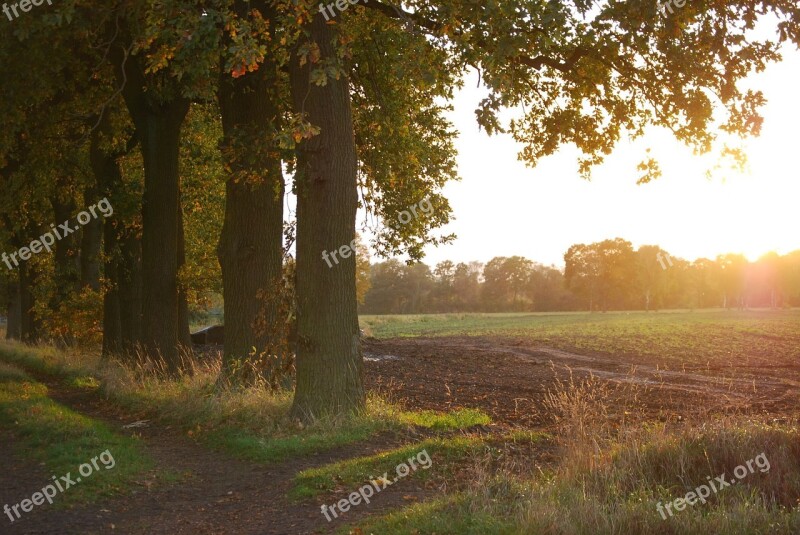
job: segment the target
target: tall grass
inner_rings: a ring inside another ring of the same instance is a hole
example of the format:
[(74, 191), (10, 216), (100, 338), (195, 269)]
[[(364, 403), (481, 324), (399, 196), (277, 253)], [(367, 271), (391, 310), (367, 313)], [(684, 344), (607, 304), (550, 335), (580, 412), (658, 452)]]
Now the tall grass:
[(220, 360), (212, 359), (187, 361), (188, 372), (176, 378), (170, 378), (155, 366), (143, 359), (136, 359), (131, 363), (114, 360), (104, 360), (95, 354), (59, 350), (46, 346), (32, 347), (0, 340), (0, 358), (39, 372), (66, 377), (70, 385), (99, 389), (106, 397), (141, 418), (154, 418), (177, 425), (186, 433), (212, 446), (242, 457), (261, 462), (275, 462), (297, 455), (305, 455), (365, 440), (378, 433), (401, 430), (411, 426), (429, 429), (433, 432), (443, 432), (489, 423), (488, 417), (480, 411), (456, 411), (452, 413), (417, 413), (404, 411), (375, 392), (368, 396), (366, 412), (358, 415), (320, 420), (309, 426), (303, 426), (288, 417), (293, 392), (285, 389), (272, 389), (259, 385), (233, 389), (219, 387)]
[[(800, 430), (797, 423), (779, 424), (763, 419), (731, 416), (717, 419), (697, 418), (688, 422), (673, 423), (648, 421), (636, 412), (636, 390), (625, 388), (613, 392), (608, 385), (590, 378), (578, 383), (571, 379), (557, 383), (546, 399), (546, 406), (559, 420), (563, 450), (561, 462), (551, 474), (514, 486), (514, 499), (509, 499), (508, 478), (496, 475), (479, 477), (471, 507), (477, 512), (496, 511), (498, 501), (506, 504), (504, 511), (522, 532), (568, 533), (799, 533), (800, 529)], [(706, 504), (698, 503), (665, 519), (656, 509), (656, 504), (670, 502), (725, 473), (729, 481), (735, 468), (763, 453), (770, 460), (770, 471), (763, 473), (758, 470), (734, 485), (713, 494)], [(612, 417), (612, 412), (629, 415), (620, 419)]]
[[(761, 418), (734, 416), (669, 423), (648, 420), (636, 412), (637, 400), (634, 389), (614, 388), (593, 378), (578, 381), (571, 378), (557, 383), (546, 397), (545, 409), (555, 417), (560, 460), (553, 465), (542, 464), (528, 477), (521, 477), (519, 467), (498, 467), (487, 460), (476, 460), (470, 471), (469, 491), (444, 500), (413, 506), (364, 525), (362, 531), (388, 534), (446, 532), (452, 534), (612, 534), (629, 535), (649, 533), (680, 534), (712, 533), (727, 535), (774, 533), (786, 535), (800, 533), (800, 427), (796, 420), (780, 423)], [(699, 502), (663, 519), (655, 504), (672, 502), (723, 474), (729, 482), (735, 468), (763, 453), (771, 464), (768, 471), (755, 470), (737, 483), (712, 494), (705, 504)]]

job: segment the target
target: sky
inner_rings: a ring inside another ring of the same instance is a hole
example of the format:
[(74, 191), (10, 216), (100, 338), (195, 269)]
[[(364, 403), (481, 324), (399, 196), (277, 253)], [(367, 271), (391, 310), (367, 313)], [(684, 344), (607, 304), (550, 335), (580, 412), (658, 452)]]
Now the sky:
[[(709, 181), (705, 171), (714, 165), (714, 158), (696, 156), (666, 131), (653, 129), (637, 142), (623, 140), (603, 165), (594, 169), (591, 182), (582, 179), (577, 172), (578, 151), (568, 145), (532, 169), (516, 159), (521, 147), (508, 136), (488, 136), (476, 125), (474, 112), (484, 93), (477, 86), (477, 77), (468, 80), (453, 102), (455, 110), (448, 116), (460, 133), (457, 143), (460, 181), (451, 183), (443, 190), (453, 209), (454, 221), (441, 231), (458, 235), (453, 244), (427, 248), (424, 262), (432, 266), (443, 260), (487, 262), (491, 257), (520, 255), (547, 265), (563, 266), (563, 255), (571, 245), (621, 237), (639, 245), (658, 244), (675, 256), (690, 260), (730, 252), (743, 253), (752, 261), (771, 249), (783, 254), (800, 248), (800, 171), (797, 166), (799, 110), (796, 91), (800, 78), (800, 52), (784, 50), (784, 61), (748, 78), (743, 86), (762, 89), (769, 103), (761, 110), (765, 120), (760, 137), (742, 142), (750, 164), (745, 174), (731, 169), (718, 171)], [(636, 186), (639, 172), (635, 169), (649, 147), (662, 166), (663, 176), (650, 184)]]

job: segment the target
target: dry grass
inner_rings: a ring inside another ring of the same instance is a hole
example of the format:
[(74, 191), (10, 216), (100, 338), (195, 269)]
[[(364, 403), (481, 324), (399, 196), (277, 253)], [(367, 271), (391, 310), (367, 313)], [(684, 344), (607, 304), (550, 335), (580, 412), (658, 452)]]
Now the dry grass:
[[(518, 459), (502, 467), (487, 457), (474, 459), (467, 492), (444, 500), (413, 506), (363, 526), (365, 532), (392, 534), (410, 533), (495, 534), (607, 534), (632, 535), (642, 533), (684, 534), (709, 533), (728, 535), (773, 533), (786, 535), (800, 533), (800, 427), (797, 421), (778, 423), (763, 419), (732, 416), (713, 420), (700, 416), (691, 422), (668, 423), (649, 420), (638, 409), (636, 387), (609, 384), (593, 377), (578, 381), (571, 377), (557, 383), (548, 394), (545, 408), (553, 417), (561, 451), (556, 464), (537, 463), (538, 459), (531, 456), (526, 467), (520, 467)], [(690, 505), (664, 520), (656, 508), (657, 502), (669, 503), (724, 473), (729, 482), (735, 468), (763, 453), (770, 462), (770, 470), (763, 473), (757, 468), (736, 484), (711, 495), (706, 504)], [(528, 467), (529, 477), (519, 476)]]
[[(563, 452), (558, 468), (528, 481), (519, 481), (508, 471), (491, 473), (478, 471), (469, 507), (474, 515), (508, 518), (512, 532), (539, 533), (797, 533), (800, 529), (800, 428), (797, 421), (782, 423), (733, 416), (712, 421), (685, 422), (677, 425), (648, 421), (635, 413), (637, 395), (633, 389), (616, 389), (592, 377), (578, 382), (571, 378), (557, 384), (547, 397), (546, 406), (557, 421)], [(695, 504), (664, 521), (656, 509), (656, 503), (673, 501), (719, 475), (726, 474), (729, 481), (734, 469), (763, 453), (770, 462), (770, 470), (764, 474), (758, 469), (737, 484), (712, 495), (707, 504)], [(621, 422), (614, 415), (620, 412), (626, 415)]]

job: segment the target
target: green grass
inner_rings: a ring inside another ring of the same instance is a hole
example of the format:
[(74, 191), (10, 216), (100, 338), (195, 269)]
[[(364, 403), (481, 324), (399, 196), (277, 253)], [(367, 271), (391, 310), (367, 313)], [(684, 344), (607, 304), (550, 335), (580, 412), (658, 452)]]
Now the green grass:
[(362, 316), (361, 323), (376, 338), (427, 336), (499, 336), (523, 338), (533, 346), (542, 346), (585, 354), (640, 357), (651, 363), (674, 367), (684, 363), (700, 366), (760, 365), (767, 361), (771, 364), (796, 364), (800, 358), (800, 309), (735, 311), (731, 310), (676, 311), (653, 313), (642, 312), (531, 314), (452, 314), (396, 316)]
[[(517, 533), (509, 522), (486, 513), (470, 511), (468, 496), (457, 494), (426, 502), (415, 504), (393, 512), (385, 516), (364, 523), (360, 527), (363, 534), (397, 534), (504, 535)], [(345, 527), (338, 532), (342, 535), (348, 535), (352, 533), (351, 527)]]
[(290, 496), (297, 499), (305, 499), (340, 488), (350, 489), (381, 477), (387, 472), (390, 482), (397, 477), (396, 468), (413, 457), (417, 460), (417, 455), (426, 452), (429, 457), (422, 455), (421, 464), (428, 465), (428, 469), (419, 468), (406, 477), (415, 477), (426, 478), (429, 468), (434, 468), (437, 474), (449, 473), (453, 465), (461, 464), (467, 457), (483, 448), (485, 444), (482, 439), (473, 437), (455, 437), (451, 438), (434, 438), (368, 456), (353, 458), (300, 472), (295, 479), (295, 485)]
[[(245, 431), (238, 427), (227, 426), (215, 430), (203, 436), (203, 441), (212, 447), (216, 448), (238, 457), (266, 464), (284, 461), (297, 456), (306, 456), (364, 441), (381, 432), (398, 432), (405, 426), (413, 426), (431, 430), (440, 433), (445, 433), (487, 424), (491, 422), (489, 416), (479, 410), (467, 409), (444, 413), (433, 411), (398, 411), (388, 406), (378, 407), (382, 403), (373, 401), (373, 413), (362, 417), (356, 417), (334, 426), (322, 424), (303, 431), (294, 430), (290, 435), (268, 436)], [(376, 416), (382, 412), (382, 419)]]
[(291, 458), (306, 456), (365, 440), (374, 435), (378, 426), (365, 422), (360, 425), (356, 423), (325, 430), (302, 432), (286, 436), (265, 436), (260, 434), (250, 433), (234, 427), (226, 427), (212, 431), (202, 437), (202, 441), (210, 447), (223, 451), (233, 456), (265, 464), (281, 462)]
[(398, 418), (399, 422), (403, 424), (416, 426), (438, 431), (446, 431), (464, 429), (480, 425), (486, 425), (492, 422), (490, 417), (481, 411), (474, 409), (462, 409), (447, 413), (443, 413), (429, 410), (413, 412), (403, 412), (399, 413)]
[[(48, 398), (45, 386), (30, 379), (22, 371), (3, 364), (0, 368), (0, 425), (11, 430), (19, 441), (14, 444), (14, 449), (25, 458), (43, 463), (49, 476), (42, 480), (40, 489), (51, 483), (50, 475), (61, 476), (70, 473), (74, 482), (79, 475), (79, 466), (108, 451), (111, 458), (105, 457), (105, 464), (98, 459), (99, 470), (94, 470), (91, 475), (58, 495), (54, 501), (61, 505), (94, 501), (99, 497), (128, 491), (135, 480), (152, 467), (152, 463), (136, 440), (116, 434), (104, 424), (74, 412)], [(20, 501), (31, 496), (19, 496)]]
[(83, 389), (92, 391), (97, 390), (101, 387), (100, 383), (95, 377), (91, 376), (79, 376), (72, 378), (67, 381), (68, 386), (78, 389)]
[(364, 441), (382, 433), (401, 433), (409, 427), (429, 429), (433, 433), (445, 433), (490, 423), (490, 418), (480, 411), (467, 409), (446, 413), (432, 411), (414, 412), (404, 411), (376, 396), (369, 396), (366, 414), (333, 421), (324, 420), (302, 429), (287, 418), (292, 398), (291, 391), (271, 392), (261, 388), (251, 388), (238, 391), (218, 391), (215, 387), (218, 368), (199, 369), (196, 374), (175, 380), (165, 380), (142, 374), (109, 362), (102, 362), (95, 356), (61, 352), (48, 347), (31, 347), (0, 341), (0, 360), (15, 363), (40, 373), (61, 377), (68, 387), (103, 391), (114, 403), (142, 417), (159, 419), (181, 427), (188, 434), (203, 444), (233, 456), (267, 464), (284, 461), (290, 458), (310, 455)]

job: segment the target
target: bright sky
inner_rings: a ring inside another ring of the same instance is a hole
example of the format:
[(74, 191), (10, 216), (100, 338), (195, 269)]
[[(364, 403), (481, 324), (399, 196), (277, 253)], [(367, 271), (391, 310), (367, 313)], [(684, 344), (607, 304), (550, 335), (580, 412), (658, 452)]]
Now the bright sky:
[[(744, 175), (728, 168), (709, 181), (704, 173), (714, 162), (707, 157), (697, 157), (666, 133), (654, 130), (635, 143), (623, 141), (605, 164), (595, 169), (591, 183), (581, 179), (577, 171), (577, 150), (567, 146), (532, 170), (516, 160), (520, 147), (508, 136), (489, 137), (476, 126), (474, 111), (483, 94), (472, 78), (457, 96), (454, 113), (450, 117), (461, 134), (457, 143), (459, 171), (463, 179), (444, 188), (457, 220), (444, 230), (459, 235), (452, 245), (427, 248), (425, 262), (432, 266), (443, 260), (485, 262), (495, 256), (521, 255), (541, 263), (563, 265), (563, 255), (570, 245), (623, 237), (635, 245), (658, 244), (674, 255), (692, 260), (729, 252), (742, 252), (752, 260), (772, 249), (782, 254), (800, 248), (800, 175), (797, 164), (800, 111), (797, 101), (797, 88), (800, 81), (800, 53), (786, 49), (784, 62), (748, 79), (747, 86), (763, 89), (769, 104), (762, 110), (765, 121), (760, 138), (744, 141), (750, 168)], [(662, 164), (663, 177), (649, 184), (637, 186), (637, 165), (648, 147)]]

